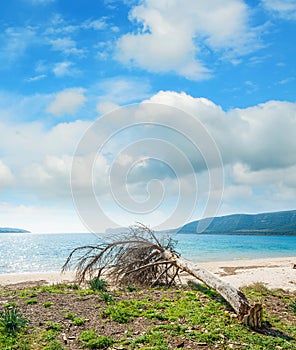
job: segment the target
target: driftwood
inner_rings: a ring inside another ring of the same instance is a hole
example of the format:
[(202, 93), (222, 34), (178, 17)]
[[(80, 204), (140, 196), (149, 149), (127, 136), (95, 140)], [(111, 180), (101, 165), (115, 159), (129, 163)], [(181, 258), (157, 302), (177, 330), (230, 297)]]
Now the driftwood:
[(80, 283), (92, 278), (104, 276), (112, 283), (122, 285), (140, 284), (152, 286), (158, 284), (163, 284), (170, 285), (180, 278), (180, 272), (186, 272), (217, 292), (230, 304), (240, 319), (244, 324), (254, 328), (260, 328), (262, 324), (262, 306), (258, 304), (251, 306), (246, 297), (242, 292), (212, 273), (183, 258), (181, 258), (174, 248), (174, 242), (170, 237), (166, 238), (159, 238), (147, 227), (141, 224), (138, 224), (130, 228), (130, 232), (118, 236), (111, 242), (99, 244), (95, 246), (85, 246), (74, 249), (69, 256), (63, 268), (63, 271), (75, 263), (76, 273), (77, 278)]

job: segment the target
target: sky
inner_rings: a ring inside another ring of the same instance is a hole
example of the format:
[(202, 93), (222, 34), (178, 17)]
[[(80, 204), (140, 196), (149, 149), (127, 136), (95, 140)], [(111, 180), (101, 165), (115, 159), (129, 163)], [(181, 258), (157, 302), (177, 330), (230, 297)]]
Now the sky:
[(189, 221), (209, 216), (236, 213), (252, 213), (296, 209), (296, 41), (296, 0), (290, 0), (52, 0), (11, 0), (0, 2), (0, 227), (19, 227), (35, 232), (103, 232), (107, 227), (128, 226), (138, 221), (157, 229), (177, 227)]

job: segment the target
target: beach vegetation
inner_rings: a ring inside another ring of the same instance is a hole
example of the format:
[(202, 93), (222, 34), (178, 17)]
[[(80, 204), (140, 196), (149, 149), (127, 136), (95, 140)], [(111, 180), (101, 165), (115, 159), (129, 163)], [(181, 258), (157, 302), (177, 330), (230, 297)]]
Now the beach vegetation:
[(88, 283), (89, 283), (89, 287), (94, 291), (98, 291), (105, 292), (107, 291), (107, 287), (108, 285), (106, 281), (97, 277), (93, 277)]
[(48, 308), (52, 306), (54, 304), (52, 302), (48, 301), (47, 301), (43, 303), (43, 306), (46, 308)]
[(242, 288), (242, 290), (247, 292), (248, 291), (254, 296), (265, 296), (269, 293), (268, 289), (264, 283), (260, 282), (256, 282)]
[(86, 319), (79, 317), (74, 317), (73, 320), (73, 325), (77, 326), (81, 326), (81, 325), (85, 324), (86, 320)]
[(83, 331), (79, 337), (81, 342), (83, 346), (88, 348), (91, 349), (108, 349), (114, 343), (114, 339), (111, 337), (106, 336), (102, 335), (98, 335), (98, 333), (94, 330), (91, 330), (87, 331)]
[(28, 321), (28, 319), (20, 312), (18, 307), (8, 307), (10, 308), (5, 308), (4, 311), (0, 312), (0, 325), (3, 331), (7, 333), (14, 333), (18, 332), (23, 329), (27, 325)]
[(59, 323), (57, 322), (49, 321), (45, 323), (47, 331), (48, 330), (53, 330), (59, 332), (62, 330), (62, 325)]
[(44, 347), (43, 350), (63, 350), (65, 349), (60, 341), (56, 340), (53, 340), (49, 342), (49, 344)]
[(108, 304), (109, 302), (109, 304), (114, 302), (114, 298), (112, 294), (108, 292), (101, 292), (100, 295), (103, 301)]
[(39, 332), (39, 337), (41, 342), (49, 342), (53, 340), (55, 340), (56, 337), (59, 332), (55, 331), (57, 330), (49, 329), (42, 329), (40, 333)]
[[(251, 302), (261, 300), (264, 305), (263, 326), (260, 330), (253, 330), (241, 324), (233, 310), (218, 293), (201, 284), (191, 283), (192, 284), (173, 287), (167, 287), (139, 288), (129, 293), (126, 288), (111, 291), (115, 297), (112, 303), (107, 303), (100, 297), (102, 293), (93, 292), (77, 300), (81, 290), (68, 289), (69, 293), (53, 294), (49, 292), (40, 292), (41, 286), (30, 288), (38, 294), (38, 303), (33, 307), (27, 307), (24, 300), (18, 296), (20, 289), (8, 290), (0, 295), (0, 306), (8, 301), (18, 303), (20, 314), (31, 322), (14, 333), (6, 332), (0, 323), (0, 350), (18, 350), (63, 349), (67, 350), (90, 349), (147, 349), (162, 350), (183, 348), (188, 349), (241, 349), (260, 350), (267, 349), (296, 350), (296, 316), (290, 306), (295, 300), (295, 294), (285, 291), (253, 288), (253, 286), (243, 289)], [(42, 305), (49, 300), (53, 303), (48, 311)], [(3, 307), (3, 311), (9, 308)]]
[(29, 299), (25, 301), (25, 304), (30, 305), (37, 304), (38, 302), (38, 300), (36, 299)]
[(295, 315), (296, 315), (296, 300), (294, 300), (290, 303), (289, 307), (290, 305), (290, 308)]
[(14, 301), (10, 302), (8, 302), (4, 304), (4, 308), (17, 308), (18, 307), (18, 303)]
[(129, 292), (133, 292), (137, 290), (137, 287), (132, 285), (128, 285), (126, 288), (127, 291)]
[(29, 289), (23, 289), (25, 290), (20, 290), (18, 294), (19, 297), (22, 298), (33, 298), (37, 296), (37, 294), (35, 290)]
[(74, 320), (75, 316), (72, 312), (67, 312), (65, 316), (65, 318), (70, 320)]
[(43, 293), (58, 294), (66, 294), (70, 293), (74, 290), (76, 290), (76, 285), (74, 284), (56, 283), (57, 284), (48, 285), (37, 287), (36, 286), (36, 291)]

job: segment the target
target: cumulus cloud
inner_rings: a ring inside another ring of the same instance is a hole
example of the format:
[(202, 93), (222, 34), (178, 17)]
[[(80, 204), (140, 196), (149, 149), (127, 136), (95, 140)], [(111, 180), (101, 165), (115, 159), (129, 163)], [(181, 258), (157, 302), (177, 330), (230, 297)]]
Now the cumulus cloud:
[(56, 95), (54, 100), (50, 104), (47, 108), (47, 112), (57, 116), (67, 114), (73, 114), (79, 109), (83, 106), (86, 101), (86, 97), (84, 96), (83, 89), (70, 89), (61, 92)]
[[(222, 212), (289, 209), (295, 207), (296, 185), (296, 104), (282, 101), (271, 101), (248, 108), (225, 111), (210, 100), (172, 91), (160, 91), (155, 95), (130, 109), (118, 109), (113, 120), (107, 118), (106, 123), (100, 124), (102, 116), (98, 120), (97, 127), (91, 130), (93, 123), (84, 121), (61, 123), (49, 128), (41, 122), (30, 122), (18, 124), (3, 120), (0, 124), (1, 133), (0, 187), (10, 191), (19, 191), (26, 200), (26, 193), (42, 202), (45, 198), (51, 203), (69, 201), (71, 197), (70, 178), (73, 156), (81, 138), (88, 129), (93, 131), (87, 135), (86, 143), (73, 159), (79, 164), (77, 176), (72, 178), (80, 196), (84, 198), (89, 194), (88, 189), (92, 187), (97, 198), (106, 206), (106, 210), (112, 212), (112, 199), (115, 194), (122, 205), (132, 202), (138, 208), (153, 203), (161, 218), (165, 217), (167, 212), (175, 206), (173, 202), (181, 192), (183, 201), (192, 200), (194, 176), (197, 176), (199, 203), (206, 199), (207, 191), (211, 180), (207, 174), (207, 167), (213, 171), (215, 163), (211, 163), (210, 159), (203, 159), (211, 156), (198, 125), (197, 120), (208, 131), (222, 157), (225, 176), (225, 188)], [(55, 98), (51, 106), (54, 113), (69, 113), (73, 107), (73, 101), (80, 101), (75, 109), (80, 107), (85, 102), (84, 92), (79, 89), (61, 91)], [(196, 149), (182, 133), (187, 122), (188, 136), (197, 135), (201, 150)], [(176, 107), (166, 112), (157, 108), (158, 104)], [(133, 126), (121, 129), (122, 123), (129, 123)], [(186, 120), (186, 112), (194, 118)], [(214, 184), (213, 191), (218, 193), (218, 187)], [(157, 121), (161, 121), (161, 126), (153, 125)], [(186, 159), (193, 163), (191, 167), (186, 163)], [(115, 192), (110, 191), (110, 180)], [(86, 175), (92, 170), (93, 178)], [(104, 144), (107, 135), (112, 135)], [(175, 124), (174, 131), (169, 125)], [(119, 217), (123, 212), (117, 211)]]
[(202, 122), (212, 135), (218, 146), (225, 163), (233, 162), (239, 160), (249, 165), (251, 169), (257, 170), (262, 169), (288, 167), (296, 163), (296, 152), (291, 151), (296, 149), (296, 141), (294, 136), (296, 132), (296, 104), (294, 103), (279, 101), (271, 101), (252, 107), (244, 109), (233, 109), (226, 112), (212, 102), (204, 98), (195, 98), (184, 93), (162, 91), (155, 95), (150, 100), (151, 102), (162, 103), (177, 107), (196, 116)]
[(274, 15), (284, 19), (291, 20), (296, 20), (296, 4), (294, 0), (262, 0), (262, 3), (265, 8), (269, 11), (270, 11), (275, 14)]
[(136, 33), (129, 33), (122, 36), (117, 43), (117, 59), (126, 64), (131, 64), (155, 72), (166, 72), (173, 71), (191, 80), (201, 80), (209, 77), (211, 73), (202, 62), (203, 52), (204, 47), (231, 58), (239, 57), (258, 48), (258, 40), (256, 36), (256, 29), (250, 26), (250, 16), (248, 6), (241, 0), (211, 0), (206, 2), (201, 0), (188, 0), (185, 7), (182, 0), (169, 2), (153, 0), (145, 0), (142, 4), (133, 8), (130, 13), (130, 20), (139, 25), (140, 30)]
[(14, 180), (14, 177), (9, 167), (0, 159), (0, 189), (2, 189), (8, 187), (12, 185)]

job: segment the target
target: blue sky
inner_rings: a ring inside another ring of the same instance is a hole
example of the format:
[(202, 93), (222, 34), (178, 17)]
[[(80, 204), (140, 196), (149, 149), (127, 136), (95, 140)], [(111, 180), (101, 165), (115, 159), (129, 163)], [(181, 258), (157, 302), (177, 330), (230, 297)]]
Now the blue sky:
[[(223, 164), (223, 188), (218, 191), (214, 212), (219, 215), (237, 212), (253, 212), (295, 209), (296, 187), (296, 103), (295, 99), (296, 83), (295, 65), (296, 49), (296, 2), (292, 0), (262, 0), (254, 1), (232, 0), (173, 0), (118, 1), (114, 0), (11, 0), (0, 4), (0, 131), (0, 226), (20, 226), (33, 231), (68, 232), (92, 229), (81, 213), (75, 210), (71, 194), (71, 167), (79, 141), (99, 117), (102, 127), (111, 122), (112, 117), (102, 118), (106, 113), (117, 109), (119, 117), (135, 125), (137, 116), (127, 118), (120, 108), (136, 102), (140, 109), (144, 102), (164, 104), (176, 109), (171, 115), (176, 127), (183, 116), (180, 110), (196, 117), (216, 144)], [(112, 135), (115, 139), (95, 160), (91, 167), (99, 171), (92, 180), (96, 185), (96, 198), (102, 199), (105, 214), (110, 220), (102, 220), (95, 229), (102, 230), (109, 226), (128, 225), (137, 220), (157, 227), (163, 224), (178, 225), (205, 215), (206, 193), (215, 190), (203, 190), (209, 176), (202, 165), (191, 169), (199, 184), (198, 188), (186, 191), (192, 184), (188, 172), (178, 172), (183, 164), (175, 164), (170, 151), (164, 152), (161, 144), (159, 154), (149, 155), (152, 139), (165, 140), (178, 148), (188, 150), (187, 146), (167, 130), (158, 130), (155, 126), (150, 133), (142, 128), (127, 133)], [(144, 214), (117, 204), (129, 202), (129, 194), (139, 203), (146, 202), (149, 190), (163, 194), (157, 206)], [(174, 221), (176, 201), (191, 203), (194, 196), (199, 198), (197, 206)], [(137, 141), (145, 139), (149, 135), (141, 155), (128, 147)], [(123, 167), (118, 169), (113, 178), (114, 189), (110, 192), (110, 170), (116, 162)], [(85, 153), (79, 159), (86, 165), (89, 154)], [(113, 200), (117, 190), (122, 196), (120, 201)], [(148, 113), (142, 121), (151, 122), (152, 116)], [(194, 154), (189, 152), (189, 160), (195, 162)], [(160, 118), (165, 125), (171, 122), (164, 117)], [(126, 189), (125, 195), (121, 193), (120, 185)], [(121, 121), (113, 127), (118, 131)], [(126, 182), (119, 181), (124, 174)], [(81, 199), (78, 193), (74, 202)]]

